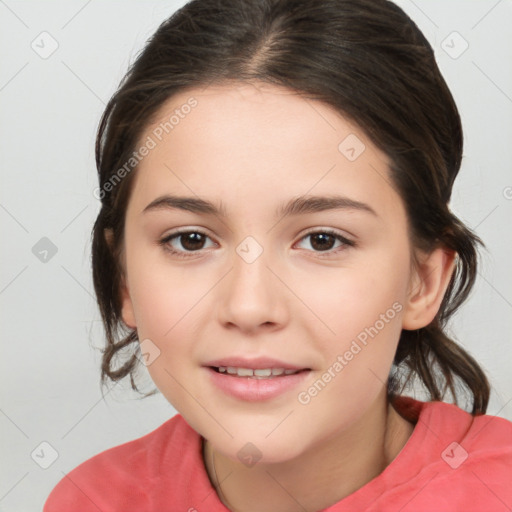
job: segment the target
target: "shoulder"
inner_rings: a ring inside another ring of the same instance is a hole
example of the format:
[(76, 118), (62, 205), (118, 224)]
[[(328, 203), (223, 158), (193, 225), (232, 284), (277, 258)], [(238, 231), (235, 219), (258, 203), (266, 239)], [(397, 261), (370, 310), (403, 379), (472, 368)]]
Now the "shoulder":
[[(434, 505), (440, 510), (460, 510), (473, 511), (480, 510), (495, 511), (502, 510), (505, 504), (512, 505), (512, 422), (500, 417), (489, 415), (480, 415), (474, 416), (455, 405), (438, 401), (428, 402), (407, 401), (402, 403), (404, 410), (414, 416), (415, 411), (418, 416), (415, 429), (409, 443), (406, 444), (401, 462), (407, 462), (406, 467), (399, 464), (403, 476), (402, 485), (397, 486), (395, 492), (404, 492), (411, 500), (410, 507), (416, 507), (416, 511), (431, 510)], [(410, 509), (405, 507), (404, 512)]]
[(453, 500), (467, 511), (476, 510), (498, 511), (503, 509), (505, 502), (509, 507), (512, 503), (512, 422), (493, 415), (482, 415), (474, 416), (452, 404), (445, 404), (436, 402), (431, 413), (431, 429), (440, 426), (442, 445), (440, 447), (439, 462), (433, 465), (434, 474), (432, 492), (442, 495), (444, 499)]
[(419, 419), (426, 423), (431, 428), (438, 432), (440, 437), (444, 441), (452, 439), (468, 451), (468, 460), (471, 452), (473, 462), (475, 463), (482, 458), (493, 458), (497, 455), (508, 457), (512, 456), (512, 422), (504, 418), (488, 414), (474, 416), (453, 404), (435, 401), (425, 403), (420, 414)]
[(488, 414), (482, 415), (472, 415), (455, 404), (438, 401), (423, 402), (407, 397), (399, 397), (394, 403), (395, 408), (399, 411), (402, 416), (416, 424), (416, 429), (423, 435), (433, 434), (437, 439), (441, 439), (452, 436), (464, 441), (466, 445), (474, 447), (478, 446), (485, 447), (496, 445), (512, 445), (512, 422), (504, 418)]
[(87, 460), (64, 476), (50, 494), (44, 506), (44, 512), (58, 512), (72, 510), (76, 512), (99, 509), (106, 511), (147, 509), (151, 497), (153, 484), (157, 476), (163, 473), (179, 474), (184, 465), (194, 465), (197, 461), (190, 458), (191, 449), (196, 451), (201, 438), (185, 421), (180, 415), (176, 415), (153, 431), (144, 436), (104, 451)]

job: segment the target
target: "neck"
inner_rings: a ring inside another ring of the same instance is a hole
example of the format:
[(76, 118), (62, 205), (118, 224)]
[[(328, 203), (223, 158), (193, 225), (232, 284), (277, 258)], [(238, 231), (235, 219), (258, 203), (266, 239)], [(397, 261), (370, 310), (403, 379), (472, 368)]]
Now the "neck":
[(221, 500), (228, 509), (238, 512), (261, 512), (272, 510), (291, 512), (317, 511), (332, 505), (351, 494), (381, 473), (405, 445), (413, 430), (413, 425), (402, 418), (386, 400), (383, 392), (369, 410), (349, 429), (319, 443), (292, 460), (271, 464), (260, 463), (248, 468), (218, 452), (206, 440), (204, 446), (204, 459), (207, 472)]

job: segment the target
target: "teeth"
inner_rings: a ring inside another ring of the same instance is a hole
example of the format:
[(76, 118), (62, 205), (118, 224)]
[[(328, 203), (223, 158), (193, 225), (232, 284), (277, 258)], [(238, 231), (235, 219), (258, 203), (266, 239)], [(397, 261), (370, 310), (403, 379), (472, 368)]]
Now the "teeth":
[(218, 367), (219, 373), (226, 373), (232, 375), (236, 375), (241, 377), (265, 378), (283, 375), (290, 375), (298, 372), (301, 370), (296, 370), (280, 368), (264, 369), (255, 369), (231, 367)]
[(268, 377), (272, 375), (272, 370), (270, 369), (256, 369), (254, 370), (254, 374), (255, 376), (264, 377)]

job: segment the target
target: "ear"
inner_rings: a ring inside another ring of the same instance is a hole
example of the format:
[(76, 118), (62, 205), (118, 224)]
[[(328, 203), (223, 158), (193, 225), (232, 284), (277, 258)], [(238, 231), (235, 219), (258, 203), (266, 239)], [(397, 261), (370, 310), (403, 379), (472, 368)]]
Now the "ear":
[(128, 286), (125, 282), (124, 276), (120, 285), (121, 301), (122, 306), (121, 313), (123, 321), (127, 326), (133, 329), (137, 329), (133, 305), (130, 295)]
[(402, 328), (408, 330), (415, 330), (427, 326), (435, 317), (438, 312), (455, 267), (455, 251), (444, 248), (437, 248), (430, 253), (422, 255), (418, 264), (411, 276), (406, 304), (402, 318)]
[[(123, 272), (121, 278), (120, 286), (121, 304), (121, 315), (124, 323), (129, 327), (136, 330), (136, 324), (133, 305), (130, 295), (128, 285), (125, 276), (126, 272)], [(107, 227), (104, 231), (105, 240), (111, 251), (113, 254), (113, 230)]]

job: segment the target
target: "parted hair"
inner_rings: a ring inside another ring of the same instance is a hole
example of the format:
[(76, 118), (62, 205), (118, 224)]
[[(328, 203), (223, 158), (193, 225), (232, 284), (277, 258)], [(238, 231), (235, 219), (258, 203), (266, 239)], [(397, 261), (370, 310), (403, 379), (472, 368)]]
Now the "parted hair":
[(124, 276), (120, 256), (122, 250), (126, 211), (136, 167), (115, 186), (105, 186), (132, 155), (142, 134), (162, 106), (172, 95), (185, 90), (209, 85), (260, 81), (288, 88), (305, 97), (322, 101), (355, 123), (390, 160), (389, 178), (405, 204), (411, 243), (414, 248), (428, 251), (441, 246), (456, 252), (455, 268), (438, 313), (429, 326), (416, 330), (402, 330), (388, 381), (388, 397), (394, 398), (413, 382), (419, 381), (431, 400), (444, 400), (449, 393), (458, 404), (462, 393), (470, 399), (472, 415), (486, 413), (490, 390), (486, 376), (475, 359), (447, 334), (447, 322), (469, 295), (477, 275), (478, 245), (483, 245), (480, 239), (451, 212), (449, 205), (453, 184), (461, 166), (463, 143), (461, 119), (452, 95), (436, 63), (432, 47), (417, 26), (399, 6), (386, 0), (191, 0), (161, 24), (136, 57), (106, 107), (99, 124), (96, 142), (96, 162), (100, 189), (101, 207), (92, 231), (92, 267), (94, 287), (106, 335), (101, 372), (101, 383), (130, 376), (132, 388), (138, 389), (134, 377), (139, 361), (137, 356), (138, 340), (136, 329), (129, 328), (122, 321), (120, 287)]

